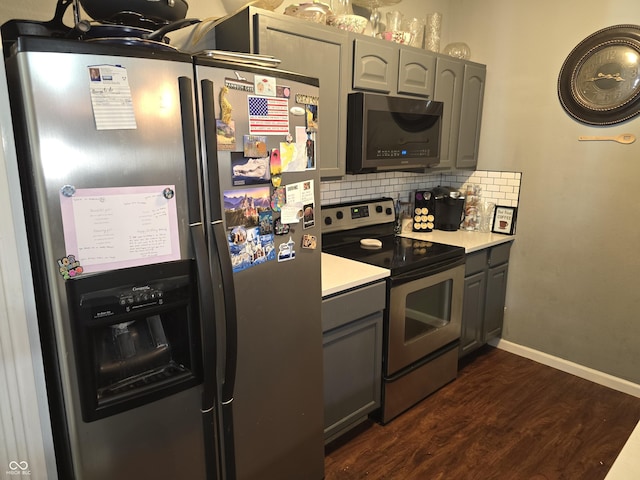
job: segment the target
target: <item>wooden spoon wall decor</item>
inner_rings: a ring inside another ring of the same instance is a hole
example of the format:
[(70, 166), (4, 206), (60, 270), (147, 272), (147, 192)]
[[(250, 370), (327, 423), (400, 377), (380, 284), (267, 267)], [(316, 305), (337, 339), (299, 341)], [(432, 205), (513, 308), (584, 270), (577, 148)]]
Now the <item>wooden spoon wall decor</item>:
[(577, 140), (584, 141), (600, 141), (605, 140), (614, 141), (623, 144), (630, 144), (636, 141), (636, 137), (634, 134), (622, 134), (615, 136), (579, 136)]

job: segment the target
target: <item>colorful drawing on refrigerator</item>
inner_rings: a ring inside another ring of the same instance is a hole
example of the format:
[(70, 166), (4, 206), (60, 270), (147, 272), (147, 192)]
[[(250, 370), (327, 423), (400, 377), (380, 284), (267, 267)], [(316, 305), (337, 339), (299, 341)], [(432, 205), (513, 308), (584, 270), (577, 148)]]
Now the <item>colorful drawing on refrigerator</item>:
[[(225, 222), (228, 232), (228, 243), (234, 272), (238, 272), (277, 258), (274, 246), (274, 237), (271, 226), (270, 186), (227, 191), (223, 192), (225, 213)], [(261, 233), (268, 230), (270, 233)]]
[(231, 120), (228, 124), (220, 120), (216, 120), (217, 149), (221, 151), (230, 151), (236, 149), (235, 128), (235, 121)]
[(305, 105), (306, 117), (306, 124), (307, 130), (316, 132), (318, 129), (318, 105), (311, 105), (307, 104), (309, 105)]
[(267, 76), (255, 75), (254, 79), (255, 87), (255, 91), (260, 95), (269, 96), (273, 97), (276, 96), (277, 90), (276, 82), (276, 78)]
[(308, 170), (312, 170), (316, 168), (315, 155), (315, 144), (316, 146), (315, 137), (315, 133), (307, 129), (306, 136), (305, 144), (306, 168)]
[(243, 140), (243, 144), (244, 156), (247, 157), (263, 158), (268, 156), (267, 147), (267, 137), (265, 136), (244, 135)]
[(242, 152), (231, 152), (232, 178), (232, 185), (237, 186), (260, 184), (270, 183), (269, 157), (257, 158), (246, 158)]

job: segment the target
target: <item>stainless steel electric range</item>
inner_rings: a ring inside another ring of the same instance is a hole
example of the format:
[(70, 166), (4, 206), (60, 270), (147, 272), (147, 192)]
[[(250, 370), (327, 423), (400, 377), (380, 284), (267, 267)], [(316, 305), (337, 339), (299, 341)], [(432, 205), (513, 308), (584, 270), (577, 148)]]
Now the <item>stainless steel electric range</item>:
[(387, 280), (383, 354), (382, 405), (378, 419), (383, 423), (388, 422), (438, 389), (456, 378), (463, 299), (465, 248), (436, 243), (423, 239), (406, 238), (393, 233), (397, 215), (392, 198), (370, 200), (326, 206), (322, 208), (323, 232), (322, 236), (323, 252), (389, 269), (391, 273)]

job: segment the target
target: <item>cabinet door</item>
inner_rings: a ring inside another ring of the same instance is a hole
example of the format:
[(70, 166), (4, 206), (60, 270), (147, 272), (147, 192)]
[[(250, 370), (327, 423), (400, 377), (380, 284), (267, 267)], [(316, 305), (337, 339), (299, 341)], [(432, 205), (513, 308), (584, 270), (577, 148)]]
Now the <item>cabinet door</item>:
[(279, 68), (318, 78), (320, 82), (319, 123), (319, 144), (317, 149), (318, 163), (322, 177), (336, 177), (345, 175), (346, 141), (346, 102), (341, 101), (341, 88), (350, 74), (350, 68), (348, 63), (347, 40), (346, 32), (295, 19), (280, 18), (264, 15), (256, 15), (254, 21), (257, 26), (256, 53), (273, 55), (282, 60)]
[(436, 65), (436, 73), (434, 99), (444, 103), (442, 126), (440, 156), (440, 162), (437, 168), (454, 168), (457, 154), (463, 86), (464, 64), (457, 59), (444, 57), (438, 57)]
[(486, 66), (475, 64), (466, 64), (464, 68), (464, 83), (462, 95), (462, 101), (458, 142), (456, 168), (473, 168), (477, 165), (483, 101), (486, 73)]
[(481, 271), (465, 278), (464, 287), (464, 294), (462, 320), (460, 344), (459, 356), (461, 357), (480, 347), (483, 343), (483, 322), (485, 307), (486, 279), (486, 270)]
[(484, 316), (484, 332), (483, 341), (486, 343), (489, 339), (500, 336), (503, 324), (507, 282), (508, 263), (507, 263), (488, 269), (486, 301)]
[(367, 414), (379, 407), (381, 390), (382, 312), (374, 314), (329, 331), (323, 335), (324, 368), (325, 442), (329, 442), (367, 418)]
[(401, 48), (399, 59), (398, 88), (398, 93), (416, 95), (433, 98), (434, 88), (436, 57), (433, 55), (412, 49), (406, 48)]
[(395, 93), (397, 89), (398, 67), (398, 45), (391, 42), (363, 37), (353, 39), (354, 45), (353, 70), (353, 88), (384, 93)]

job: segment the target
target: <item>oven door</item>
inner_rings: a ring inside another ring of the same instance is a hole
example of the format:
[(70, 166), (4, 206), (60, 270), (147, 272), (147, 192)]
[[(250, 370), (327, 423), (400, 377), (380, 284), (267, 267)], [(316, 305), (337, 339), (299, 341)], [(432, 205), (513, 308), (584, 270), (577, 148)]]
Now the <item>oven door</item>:
[(391, 278), (388, 308), (388, 337), (385, 373), (388, 377), (418, 361), (442, 347), (460, 338), (464, 281), (464, 258), (452, 264), (448, 261), (446, 266), (432, 267), (426, 270), (414, 271)]

